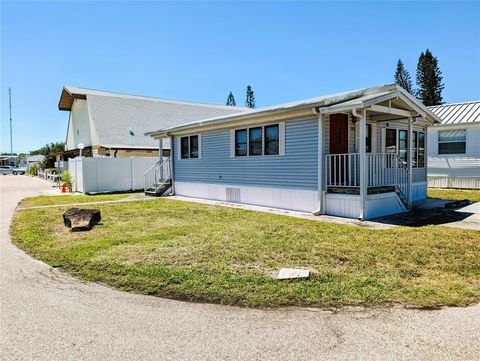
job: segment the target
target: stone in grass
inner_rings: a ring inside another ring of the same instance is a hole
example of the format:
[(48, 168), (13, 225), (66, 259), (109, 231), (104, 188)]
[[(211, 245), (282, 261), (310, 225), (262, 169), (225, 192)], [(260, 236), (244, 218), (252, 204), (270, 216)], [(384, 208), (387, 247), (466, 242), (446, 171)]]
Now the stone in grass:
[(96, 224), (101, 220), (100, 210), (96, 209), (87, 209), (71, 208), (64, 212), (63, 217), (65, 226), (71, 227), (72, 231), (85, 231), (89, 230)]
[(281, 268), (277, 276), (278, 281), (279, 280), (289, 279), (304, 278), (308, 278), (309, 276), (310, 271), (309, 270), (301, 269), (295, 269)]

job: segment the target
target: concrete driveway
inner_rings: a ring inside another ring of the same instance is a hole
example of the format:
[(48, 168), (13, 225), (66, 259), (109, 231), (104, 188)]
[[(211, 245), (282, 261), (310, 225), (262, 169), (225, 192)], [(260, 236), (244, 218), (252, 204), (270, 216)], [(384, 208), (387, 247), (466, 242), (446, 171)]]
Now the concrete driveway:
[(398, 307), (369, 309), (351, 308), (335, 312), (294, 308), (271, 310), (256, 310), (216, 305), (188, 303), (120, 292), (97, 284), (83, 283), (31, 258), (10, 243), (8, 227), (17, 202), (25, 196), (52, 192), (49, 183), (24, 176), (0, 176), (1, 216), (0, 266), (1, 328), (0, 359), (7, 360), (269, 360), (478, 360), (480, 356), (480, 305), (464, 308), (451, 308), (434, 311), (409, 310)]

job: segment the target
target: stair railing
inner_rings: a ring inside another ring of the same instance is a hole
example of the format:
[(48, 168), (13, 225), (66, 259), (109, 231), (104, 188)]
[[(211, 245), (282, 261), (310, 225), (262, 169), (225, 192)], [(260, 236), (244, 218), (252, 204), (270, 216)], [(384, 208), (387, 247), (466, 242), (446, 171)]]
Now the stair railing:
[(151, 167), (144, 172), (144, 184), (145, 190), (152, 188), (156, 190), (155, 191), (162, 187), (165, 184), (171, 180), (170, 157), (165, 157), (167, 158), (161, 159), (157, 162)]

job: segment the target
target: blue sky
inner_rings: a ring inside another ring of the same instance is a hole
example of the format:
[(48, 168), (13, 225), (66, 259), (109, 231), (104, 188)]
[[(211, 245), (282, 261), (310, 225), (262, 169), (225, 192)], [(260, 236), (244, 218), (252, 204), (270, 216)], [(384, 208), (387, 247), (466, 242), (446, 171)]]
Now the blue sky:
[(419, 53), (428, 48), (438, 57), (446, 87), (443, 94), (446, 103), (480, 99), (480, 2), (144, 2), (1, 2), (1, 151), (9, 150), (8, 125), (8, 86), (13, 88), (14, 152), (33, 150), (51, 141), (64, 141), (69, 113), (58, 111), (57, 105), (62, 86), (69, 85), (141, 95), (223, 104), (231, 90), (239, 105), (245, 101), (245, 87), (251, 83), (259, 107), (373, 85), (391, 83), (397, 59), (401, 57), (414, 78)]

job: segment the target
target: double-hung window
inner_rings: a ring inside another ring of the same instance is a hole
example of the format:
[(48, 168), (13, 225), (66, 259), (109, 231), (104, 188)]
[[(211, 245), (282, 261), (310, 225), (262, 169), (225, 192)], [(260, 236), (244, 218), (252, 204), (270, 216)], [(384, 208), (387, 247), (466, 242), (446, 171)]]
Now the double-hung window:
[(269, 125), (271, 126), (266, 126), (264, 129), (265, 136), (264, 147), (264, 154), (267, 155), (278, 155), (279, 153), (279, 125)]
[(191, 135), (193, 136), (189, 136), (181, 137), (180, 142), (181, 148), (180, 153), (181, 159), (198, 159), (199, 157), (199, 136), (197, 135)]
[(243, 129), (235, 130), (234, 135), (234, 155), (237, 157), (245, 156), (280, 155), (280, 124), (273, 124), (275, 125), (262, 126)]
[(262, 154), (262, 127), (257, 127), (255, 128), (250, 128), (249, 131), (249, 156), (261, 156)]
[(459, 130), (454, 130), (438, 131), (438, 154), (462, 154), (466, 153), (466, 129), (461, 129)]
[(246, 156), (247, 154), (247, 132), (246, 128), (241, 130), (236, 130), (235, 133), (235, 156)]

